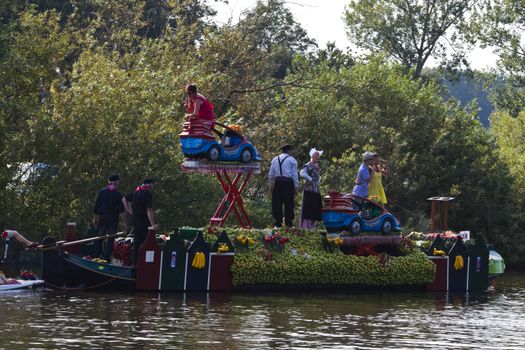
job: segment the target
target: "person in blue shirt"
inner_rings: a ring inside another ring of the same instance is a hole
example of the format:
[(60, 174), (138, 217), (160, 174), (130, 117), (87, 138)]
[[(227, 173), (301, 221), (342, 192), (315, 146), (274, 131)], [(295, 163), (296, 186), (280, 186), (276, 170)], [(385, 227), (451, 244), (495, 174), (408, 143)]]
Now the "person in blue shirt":
[(371, 168), (375, 154), (375, 153), (366, 151), (368, 152), (363, 153), (363, 162), (359, 168), (352, 194), (365, 198), (367, 198), (369, 194), (368, 189), (371, 178)]

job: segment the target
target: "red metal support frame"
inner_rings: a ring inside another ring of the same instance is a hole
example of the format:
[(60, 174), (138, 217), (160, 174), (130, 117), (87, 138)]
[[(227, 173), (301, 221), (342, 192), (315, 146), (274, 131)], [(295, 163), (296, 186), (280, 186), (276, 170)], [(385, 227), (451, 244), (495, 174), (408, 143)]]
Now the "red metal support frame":
[[(221, 227), (225, 223), (228, 216), (232, 209), (237, 219), (240, 226), (244, 228), (252, 228), (251, 222), (245, 209), (241, 194), (245, 188), (248, 181), (253, 173), (249, 172), (245, 173), (235, 173), (235, 177), (232, 181), (230, 176), (227, 171), (223, 170), (219, 171), (214, 171), (225, 193), (223, 198), (210, 221), (210, 226), (214, 226)], [(241, 179), (243, 174), (245, 175), (244, 179), (241, 182)], [(222, 217), (219, 215), (224, 212)], [(240, 180), (241, 183), (239, 187), (238, 187)], [(225, 213), (224, 209), (227, 205)]]
[(233, 211), (239, 223), (242, 228), (252, 228), (252, 225), (243, 203), (242, 194), (252, 174), (259, 174), (261, 170), (260, 162), (252, 162), (247, 164), (243, 164), (238, 162), (212, 162), (202, 159), (185, 159), (182, 165), (182, 169), (186, 172), (207, 173), (214, 173), (218, 179), (225, 194), (221, 201), (212, 218), (210, 218), (210, 226), (220, 227), (224, 225), (229, 214)]

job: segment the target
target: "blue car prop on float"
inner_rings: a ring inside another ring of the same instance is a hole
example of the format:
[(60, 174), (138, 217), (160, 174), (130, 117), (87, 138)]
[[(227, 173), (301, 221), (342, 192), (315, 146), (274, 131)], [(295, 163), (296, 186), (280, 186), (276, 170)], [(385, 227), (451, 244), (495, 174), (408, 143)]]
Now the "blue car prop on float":
[[(203, 120), (195, 119), (184, 123), (183, 130), (179, 136), (182, 150), (186, 158), (206, 158), (211, 161), (239, 161), (242, 163), (248, 163), (261, 160), (260, 154), (257, 150), (242, 133), (241, 127), (234, 125), (228, 126), (220, 123)], [(216, 133), (220, 138), (220, 142), (213, 136), (212, 131)], [(219, 126), (223, 128), (224, 132), (217, 130), (214, 126)]]
[(352, 234), (356, 235), (363, 231), (366, 232), (381, 232), (385, 235), (395, 231), (401, 231), (401, 226), (399, 221), (382, 206), (368, 199), (350, 194), (337, 192), (330, 192), (330, 194), (324, 198), (324, 206), (322, 210), (322, 215), (325, 226), (328, 232), (348, 231)]

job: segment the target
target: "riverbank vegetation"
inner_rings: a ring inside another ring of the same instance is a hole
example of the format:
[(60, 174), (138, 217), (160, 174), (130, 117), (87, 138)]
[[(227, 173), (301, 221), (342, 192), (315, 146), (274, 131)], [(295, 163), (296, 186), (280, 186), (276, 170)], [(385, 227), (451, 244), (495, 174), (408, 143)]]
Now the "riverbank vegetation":
[[(348, 7), (349, 33), (371, 53), (364, 57), (340, 50), (331, 44), (318, 46), (299, 25), (281, 0), (262, 1), (243, 14), (238, 24), (216, 25), (212, 8), (205, 1), (75, 0), (4, 2), (0, 5), (0, 226), (14, 228), (33, 239), (62, 232), (68, 220), (88, 226), (95, 194), (110, 173), (120, 174), (122, 192), (130, 192), (144, 177), (156, 177), (155, 202), (158, 220), (166, 230), (186, 225), (204, 226), (215, 209), (222, 191), (214, 177), (182, 173), (180, 166), (183, 157), (177, 140), (184, 116), (182, 105), (184, 84), (194, 81), (215, 106), (219, 122), (240, 124), (262, 155), (263, 174), (252, 179), (244, 197), (255, 227), (268, 227), (271, 223), (266, 174), (270, 160), (285, 142), (295, 144), (299, 163), (307, 162), (310, 146), (325, 150), (321, 162), (323, 177), (322, 190), (351, 191), (363, 150), (374, 150), (390, 162), (392, 176), (384, 180), (390, 208), (408, 230), (429, 230), (429, 205), (425, 198), (438, 195), (455, 197), (449, 212), (449, 227), (484, 235), (504, 256), (509, 265), (525, 266), (523, 195), (525, 153), (521, 151), (524, 128), (523, 68), (525, 61), (522, 50), (515, 40), (525, 18), (516, 8), (522, 1), (493, 2), (492, 13), (478, 2), (442, 2), (463, 4), (459, 9), (439, 9), (443, 15), (457, 17), (441, 29), (445, 34), (452, 27), (458, 54), (451, 58), (437, 50), (414, 56), (412, 48), (392, 50), (391, 42), (412, 43), (408, 34), (414, 21), (392, 21), (393, 26), (407, 30), (390, 32), (391, 26), (378, 27), (365, 3)], [(495, 46), (502, 59), (497, 77), (504, 82), (490, 91), (495, 108), (489, 129), (480, 124), (475, 103), (462, 107), (447, 95), (439, 80), (423, 73), (428, 57), (440, 56), (441, 68), (455, 73), (466, 60), (458, 53), (467, 51), (475, 41)], [(425, 28), (416, 26), (412, 33), (424, 35)], [(393, 9), (393, 18), (404, 9)], [(377, 1), (394, 6), (396, 1)], [(496, 12), (509, 15), (493, 17)]]

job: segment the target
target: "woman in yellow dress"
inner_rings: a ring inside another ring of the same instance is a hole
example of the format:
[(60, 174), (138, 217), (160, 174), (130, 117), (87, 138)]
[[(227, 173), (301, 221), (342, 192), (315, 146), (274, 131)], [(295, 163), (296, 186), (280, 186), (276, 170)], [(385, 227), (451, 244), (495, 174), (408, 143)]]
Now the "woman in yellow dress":
[(369, 199), (383, 206), (387, 203), (386, 195), (382, 183), (382, 177), (385, 176), (385, 177), (389, 176), (389, 168), (387, 162), (383, 160), (375, 153), (371, 167), (371, 178), (369, 186)]

